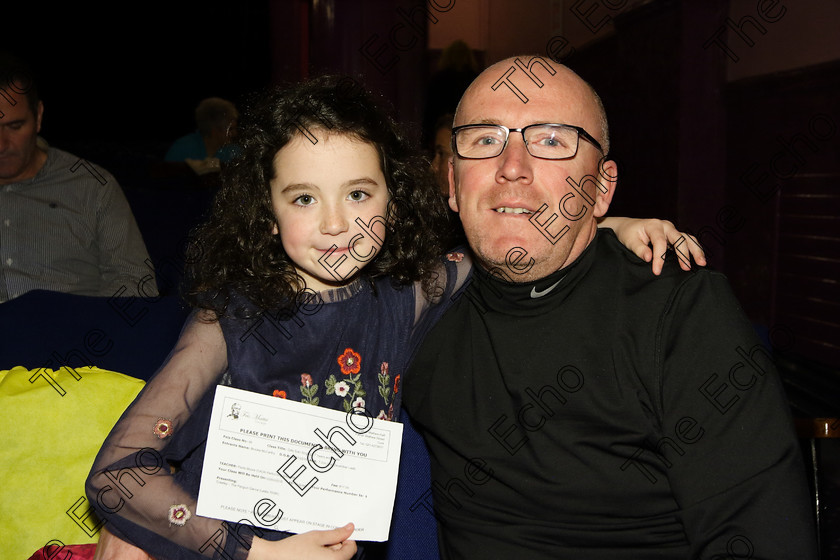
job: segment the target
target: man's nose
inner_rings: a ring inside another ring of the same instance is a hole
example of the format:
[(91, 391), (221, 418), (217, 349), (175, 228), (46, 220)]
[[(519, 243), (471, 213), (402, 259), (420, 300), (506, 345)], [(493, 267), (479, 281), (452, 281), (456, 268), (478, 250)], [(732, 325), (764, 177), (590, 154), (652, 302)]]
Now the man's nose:
[(507, 144), (503, 152), (499, 156), (499, 169), (497, 173), (497, 181), (523, 181), (527, 183), (531, 182), (533, 178), (532, 157), (528, 152), (523, 136), (517, 132), (512, 132), (509, 136)]

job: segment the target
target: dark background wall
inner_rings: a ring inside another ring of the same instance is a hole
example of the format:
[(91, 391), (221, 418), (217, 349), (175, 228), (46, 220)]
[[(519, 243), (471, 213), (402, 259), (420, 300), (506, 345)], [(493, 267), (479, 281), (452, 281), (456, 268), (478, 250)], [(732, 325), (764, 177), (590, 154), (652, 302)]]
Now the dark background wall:
[(105, 10), (86, 8), (84, 4), (57, 4), (20, 11), (3, 9), (3, 29), (0, 44), (29, 60), (37, 73), (46, 109), (42, 135), (56, 146), (86, 141), (106, 141), (134, 146), (165, 143), (194, 129), (193, 109), (202, 98), (214, 95), (237, 101), (245, 92), (267, 83), (270, 73), (268, 10), (264, 3), (244, 3), (239, 6), (219, 2), (187, 3), (170, 2), (162, 9), (129, 8), (113, 5)]
[[(836, 385), (840, 365), (840, 233), (840, 99), (837, 94), (840, 76), (840, 41), (820, 25), (826, 17), (839, 18), (839, 3), (818, 3), (825, 12), (810, 12), (805, 4), (712, 0), (705, 2), (642, 2), (617, 14), (602, 7), (590, 13), (587, 22), (598, 22), (610, 15), (612, 30), (567, 57), (567, 61), (603, 93), (613, 132), (613, 151), (620, 165), (619, 187), (611, 212), (619, 215), (667, 217), (698, 236), (715, 268), (726, 273), (745, 311), (773, 344), (782, 372), (789, 381), (794, 407), (836, 415)], [(584, 12), (596, 3), (578, 1), (571, 5)]]

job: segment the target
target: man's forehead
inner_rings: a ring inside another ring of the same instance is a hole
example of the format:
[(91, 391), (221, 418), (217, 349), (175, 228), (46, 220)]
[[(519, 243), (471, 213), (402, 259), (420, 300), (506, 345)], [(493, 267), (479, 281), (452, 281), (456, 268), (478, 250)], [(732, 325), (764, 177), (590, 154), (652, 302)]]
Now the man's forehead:
[[(537, 123), (562, 122), (569, 124), (580, 124), (592, 109), (591, 95), (584, 81), (566, 67), (548, 62), (535, 64), (531, 58), (532, 73), (529, 78), (525, 71), (528, 60), (516, 57), (496, 63), (480, 74), (466, 92), (459, 106), (456, 121), (456, 125), (485, 123), (519, 127)], [(522, 77), (516, 81), (517, 73)]]
[(3, 88), (0, 92), (0, 120), (7, 121), (11, 119), (17, 120), (31, 114), (35, 114), (29, 108), (28, 98), (23, 94), (12, 91), (8, 88)]
[(465, 97), (455, 122), (456, 126), (467, 124), (483, 124), (502, 125), (512, 128), (519, 128), (538, 123), (556, 123), (583, 126), (587, 124), (588, 103), (579, 101), (569, 97), (549, 95), (543, 96), (532, 96), (526, 104), (505, 97), (504, 92), (492, 91), (486, 92), (477, 92), (476, 96)]

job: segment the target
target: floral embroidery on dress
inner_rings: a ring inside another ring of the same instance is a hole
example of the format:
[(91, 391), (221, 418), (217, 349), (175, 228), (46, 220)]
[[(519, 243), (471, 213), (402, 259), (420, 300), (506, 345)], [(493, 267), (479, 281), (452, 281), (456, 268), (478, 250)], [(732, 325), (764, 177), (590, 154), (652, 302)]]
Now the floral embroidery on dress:
[(350, 348), (346, 348), (343, 354), (338, 357), (337, 361), (343, 374), (348, 375), (359, 373), (361, 364), (361, 356)]
[(396, 393), (396, 389), (392, 396), (392, 390), (390, 384), (389, 366), (388, 362), (381, 362), (380, 371), (378, 375), (379, 389), (379, 394), (383, 399), (386, 406), (390, 404), (387, 414), (383, 408), (377, 417), (378, 419), (393, 420), (393, 397)]
[(447, 259), (452, 262), (456, 262), (460, 263), (463, 259), (464, 257), (464, 253), (460, 252), (451, 252), (453, 253), (448, 253), (446, 256)]
[[(331, 376), (327, 383), (328, 391), (327, 389), (328, 394), (332, 394), (333, 392), (338, 396), (344, 398), (350, 391), (350, 385), (344, 381), (338, 382), (336, 384), (334, 376)], [(334, 390), (330, 391), (330, 384)], [(332, 379), (332, 385), (330, 382)]]
[(280, 390), (274, 390), (272, 396), (277, 397), (284, 399), (286, 399), (287, 396), (286, 391)]
[(382, 362), (380, 368), (380, 373), (378, 374), (379, 388), (379, 393), (385, 402), (386, 405), (389, 404), (391, 396), (390, 382), (390, 377), (388, 373), (389, 367), (388, 362)]
[(159, 439), (163, 439), (171, 435), (173, 425), (172, 421), (164, 418), (159, 418), (156, 422), (154, 428), (154, 433)]
[(345, 412), (350, 412), (354, 406), (352, 403), (357, 399), (366, 396), (361, 379), (360, 369), (361, 367), (361, 356), (351, 348), (346, 348), (342, 354), (337, 358), (337, 362), (340, 367), (342, 374), (349, 376), (342, 381), (338, 381), (333, 373), (326, 381), (326, 391), (328, 396), (334, 394), (343, 399), (343, 407)]
[[(339, 381), (335, 374), (331, 374), (325, 381), (326, 395), (334, 395), (342, 399), (342, 404), (345, 412), (349, 412), (355, 409), (366, 409), (366, 400), (367, 394), (363, 386), (361, 370), (361, 354), (348, 347), (338, 356), (337, 360), (341, 373), (346, 376)], [(392, 389), (388, 362), (381, 362), (379, 371), (377, 375), (379, 396), (383, 399), (385, 407), (381, 409), (377, 418), (392, 421), (394, 413), (394, 395), (399, 391), (399, 374), (396, 378)], [(312, 375), (304, 373), (301, 377), (301, 401), (317, 405), (319, 401), (317, 395), (318, 385), (313, 384)]]
[(302, 397), (301, 402), (317, 406), (319, 403), (319, 399), (316, 395), (318, 390), (318, 385), (313, 383), (311, 375), (307, 373), (302, 373), (300, 377), (301, 381), (300, 389)]
[(169, 508), (169, 523), (180, 526), (184, 526), (187, 520), (191, 517), (191, 513), (185, 504), (181, 504), (179, 505), (174, 505)]
[(401, 376), (398, 374), (395, 378), (394, 385), (394, 394), (396, 395), (399, 391), (400, 380)]

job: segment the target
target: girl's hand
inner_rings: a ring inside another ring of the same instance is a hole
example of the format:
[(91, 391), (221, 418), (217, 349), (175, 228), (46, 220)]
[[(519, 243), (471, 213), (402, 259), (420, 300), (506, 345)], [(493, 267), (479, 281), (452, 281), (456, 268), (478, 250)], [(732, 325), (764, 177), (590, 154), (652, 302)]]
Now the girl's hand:
[(322, 560), (348, 560), (353, 557), (357, 549), (355, 541), (347, 540), (354, 531), (354, 525), (350, 523), (342, 527), (330, 530), (316, 531), (311, 531), (283, 539), (279, 541), (268, 541), (255, 537), (248, 555), (247, 560)]
[(597, 225), (601, 227), (608, 227), (614, 231), (621, 242), (634, 253), (647, 262), (652, 262), (653, 274), (659, 275), (663, 267), (665, 254), (669, 246), (673, 247), (683, 270), (690, 270), (692, 258), (699, 266), (706, 266), (706, 261), (704, 251), (694, 236), (677, 231), (676, 227), (670, 221), (655, 219), (642, 219), (606, 217)]
[(153, 560), (146, 552), (120, 539), (109, 532), (104, 526), (100, 533), (100, 537), (95, 551), (94, 560)]

